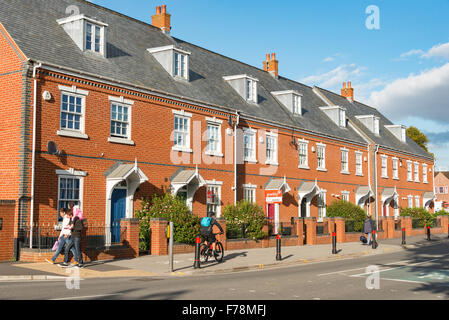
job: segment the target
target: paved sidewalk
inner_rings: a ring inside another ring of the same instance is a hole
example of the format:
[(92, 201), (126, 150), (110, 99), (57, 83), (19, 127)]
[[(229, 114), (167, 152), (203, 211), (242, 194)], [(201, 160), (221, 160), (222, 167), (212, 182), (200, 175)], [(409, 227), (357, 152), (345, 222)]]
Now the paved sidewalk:
[[(193, 269), (194, 253), (174, 255), (174, 272), (170, 274), (168, 256), (144, 256), (133, 259), (129, 259), (105, 261), (96, 261), (88, 264), (86, 268), (79, 269), (81, 279), (116, 277), (170, 277), (194, 275), (205, 275), (238, 272), (312, 263), (345, 259), (350, 259), (387, 253), (391, 253), (437, 243), (441, 241), (448, 241), (447, 235), (432, 235), (432, 241), (426, 241), (424, 236), (408, 237), (406, 246), (401, 246), (401, 239), (380, 240), (378, 249), (373, 249), (369, 246), (363, 245), (359, 242), (355, 243), (337, 243), (338, 254), (332, 254), (330, 244), (323, 245), (305, 246), (282, 247), (281, 251), (282, 261), (276, 261), (276, 248), (250, 249), (245, 249), (230, 251), (225, 251), (225, 257), (223, 263), (216, 263), (214, 260), (202, 265), (200, 269)], [(71, 268), (63, 268), (45, 263), (7, 263), (0, 263), (0, 281), (35, 280), (56, 280), (65, 278), (72, 274)]]

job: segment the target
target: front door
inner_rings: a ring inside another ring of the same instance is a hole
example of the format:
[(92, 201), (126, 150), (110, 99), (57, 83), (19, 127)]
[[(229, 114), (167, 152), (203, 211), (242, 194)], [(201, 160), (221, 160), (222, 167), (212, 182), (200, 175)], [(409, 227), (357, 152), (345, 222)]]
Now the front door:
[(116, 242), (120, 242), (120, 219), (125, 218), (126, 212), (126, 189), (114, 189), (111, 200), (111, 241), (112, 243)]
[(305, 197), (304, 197), (301, 202), (301, 217), (303, 218), (307, 217), (307, 202)]

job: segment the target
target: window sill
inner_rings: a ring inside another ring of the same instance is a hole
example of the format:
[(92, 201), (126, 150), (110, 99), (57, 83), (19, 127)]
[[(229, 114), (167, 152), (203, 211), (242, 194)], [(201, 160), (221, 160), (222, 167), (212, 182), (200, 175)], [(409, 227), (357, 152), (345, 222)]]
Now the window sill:
[(364, 177), (363, 176), (365, 175), (361, 174), (356, 174), (356, 176)]
[(298, 168), (308, 170), (310, 170), (310, 167), (309, 166), (299, 165)]
[(341, 174), (350, 175), (350, 172), (346, 171), (342, 171), (340, 172)]
[(394, 177), (391, 179), (398, 180), (400, 179), (398, 177)]
[(109, 137), (108, 140), (108, 142), (122, 144), (131, 145), (135, 145), (134, 141), (129, 139), (114, 137)]
[(381, 178), (386, 179), (388, 179), (388, 176), (381, 176)]
[(67, 137), (77, 138), (82, 139), (89, 139), (88, 135), (85, 134), (80, 132), (75, 131), (59, 130), (57, 131), (57, 135)]
[(264, 163), (267, 165), (279, 166), (279, 163), (275, 162), (267, 161)]
[(172, 149), (172, 151), (176, 151), (180, 152), (191, 153), (193, 152), (192, 149), (188, 148), (178, 147), (177, 146), (173, 146)]
[(258, 163), (258, 161), (253, 159), (244, 159), (244, 162), (253, 163)]
[(316, 170), (318, 171), (327, 172), (328, 170), (324, 168), (317, 168)]
[(218, 157), (224, 157), (224, 155), (220, 152), (216, 152), (206, 151), (205, 154), (209, 156)]

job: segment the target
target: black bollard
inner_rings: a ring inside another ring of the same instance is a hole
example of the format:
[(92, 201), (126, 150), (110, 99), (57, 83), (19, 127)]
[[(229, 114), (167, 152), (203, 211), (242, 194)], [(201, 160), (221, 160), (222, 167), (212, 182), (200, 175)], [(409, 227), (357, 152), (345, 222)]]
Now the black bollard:
[(400, 244), (405, 245), (406, 243), (406, 230), (404, 227), (402, 230), (402, 243)]
[(278, 261), (282, 260), (281, 255), (281, 238), (279, 234), (278, 233), (276, 240), (276, 260)]
[(337, 254), (336, 241), (336, 234), (334, 231), (332, 234), (332, 254)]
[(430, 226), (427, 226), (427, 241), (430, 241), (431, 240), (430, 235)]
[(448, 226), (448, 239), (449, 237), (449, 224)]
[(194, 262), (194, 267), (195, 269), (200, 268), (200, 247), (201, 241), (200, 237), (196, 237), (195, 257)]
[(372, 245), (372, 249), (377, 249), (376, 233), (376, 231), (374, 230), (372, 230), (372, 239), (371, 241)]

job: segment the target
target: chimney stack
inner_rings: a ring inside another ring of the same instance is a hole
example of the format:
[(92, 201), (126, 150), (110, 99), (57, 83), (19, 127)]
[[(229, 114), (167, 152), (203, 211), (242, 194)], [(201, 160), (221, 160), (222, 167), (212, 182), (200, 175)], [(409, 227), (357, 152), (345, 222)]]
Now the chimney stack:
[(269, 72), (273, 77), (277, 79), (278, 77), (278, 60), (276, 60), (275, 55), (275, 53), (271, 53), (271, 59), (269, 54), (266, 55), (266, 59), (263, 63), (263, 70)]
[(162, 5), (162, 7), (157, 5), (156, 10), (156, 14), (152, 16), (152, 25), (162, 30), (162, 32), (169, 34), (171, 29), (170, 21), (171, 15), (166, 12), (166, 5)]
[(346, 82), (343, 83), (343, 87), (341, 90), (341, 95), (346, 98), (350, 101), (353, 102), (354, 100), (354, 90), (351, 86), (351, 82), (349, 81), (346, 87)]

